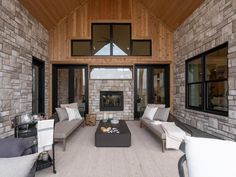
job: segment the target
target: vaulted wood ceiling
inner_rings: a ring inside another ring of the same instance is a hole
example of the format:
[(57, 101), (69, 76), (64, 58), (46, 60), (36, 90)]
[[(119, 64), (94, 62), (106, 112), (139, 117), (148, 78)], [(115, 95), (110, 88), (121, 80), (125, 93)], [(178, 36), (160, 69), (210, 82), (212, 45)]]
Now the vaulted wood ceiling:
[[(72, 11), (76, 8), (83, 5), (88, 0), (19, 0), (23, 5), (39, 22), (41, 22), (44, 27), (49, 30), (53, 28), (59, 21), (68, 15)], [(142, 2), (144, 6), (145, 6), (157, 17), (164, 23), (172, 30), (175, 30), (194, 10), (205, 0), (136, 0)]]

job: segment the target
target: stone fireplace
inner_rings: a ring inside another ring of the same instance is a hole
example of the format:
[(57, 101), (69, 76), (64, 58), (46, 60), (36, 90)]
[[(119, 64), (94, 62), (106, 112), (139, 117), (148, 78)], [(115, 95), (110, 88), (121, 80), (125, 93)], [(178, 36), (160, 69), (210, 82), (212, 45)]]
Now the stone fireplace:
[[(116, 80), (94, 79), (90, 79), (89, 82), (89, 113), (98, 115), (97, 116), (97, 120), (99, 120), (103, 119), (105, 114), (108, 114), (113, 116), (114, 117), (125, 120), (134, 120), (134, 81), (131, 79), (121, 80), (123, 79)], [(105, 100), (106, 100), (104, 105), (102, 105), (108, 108), (103, 109), (105, 108), (100, 109), (101, 104), (100, 103), (101, 94), (102, 96), (106, 95)], [(123, 102), (121, 99), (120, 95), (123, 95)], [(118, 97), (120, 97), (120, 101), (118, 101)], [(122, 109), (118, 108), (116, 107), (122, 107)], [(120, 104), (123, 103), (123, 105)], [(113, 93), (112, 95), (110, 94)]]
[(123, 92), (121, 91), (100, 91), (100, 111), (123, 111), (124, 107), (123, 109)]

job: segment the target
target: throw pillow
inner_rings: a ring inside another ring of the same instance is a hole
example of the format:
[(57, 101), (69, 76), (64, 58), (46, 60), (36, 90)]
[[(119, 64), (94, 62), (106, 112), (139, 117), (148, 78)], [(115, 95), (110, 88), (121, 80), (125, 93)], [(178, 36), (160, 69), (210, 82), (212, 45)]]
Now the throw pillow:
[(69, 119), (68, 116), (67, 112), (65, 108), (56, 108), (56, 111), (58, 115), (60, 121), (68, 120)]
[(61, 104), (60, 107), (63, 108), (78, 108), (78, 103), (72, 103), (68, 104)]
[(77, 119), (82, 119), (82, 118), (79, 112), (78, 108), (66, 108), (67, 113), (69, 118), (69, 121)]
[(143, 115), (142, 118), (146, 118), (152, 120), (153, 120), (153, 118), (158, 108), (156, 107), (152, 107), (151, 105), (151, 107), (147, 105), (146, 107)]
[(189, 177), (235, 177), (236, 171), (235, 165), (236, 161), (236, 143), (231, 141), (222, 140), (206, 138), (186, 137), (185, 138), (185, 146), (187, 163), (188, 167)]
[(28, 153), (32, 153), (31, 149), (29, 148), (34, 144), (30, 141), (22, 138), (6, 138), (4, 139), (0, 139), (0, 157), (6, 158), (9, 157), (15, 157), (20, 156), (27, 153), (26, 150), (28, 150)]
[(3, 177), (27, 177), (35, 163), (38, 157), (38, 154), (37, 153), (33, 154), (24, 156), (8, 158), (0, 158), (0, 176)]
[(158, 120), (166, 122), (167, 121), (169, 116), (170, 108), (158, 108), (155, 114), (154, 119), (154, 120)]

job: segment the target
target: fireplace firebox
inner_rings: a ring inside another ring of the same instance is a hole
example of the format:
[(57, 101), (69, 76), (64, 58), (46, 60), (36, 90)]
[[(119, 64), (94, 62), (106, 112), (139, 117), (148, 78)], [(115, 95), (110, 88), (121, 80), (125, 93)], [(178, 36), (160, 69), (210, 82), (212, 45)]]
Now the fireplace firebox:
[(123, 103), (123, 92), (121, 91), (100, 91), (100, 111), (123, 111), (124, 108)]

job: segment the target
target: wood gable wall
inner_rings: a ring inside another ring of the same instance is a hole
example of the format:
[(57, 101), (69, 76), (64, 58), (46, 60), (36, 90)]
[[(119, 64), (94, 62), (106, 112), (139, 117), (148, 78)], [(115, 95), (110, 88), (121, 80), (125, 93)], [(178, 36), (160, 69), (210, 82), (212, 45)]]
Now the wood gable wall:
[[(80, 6), (59, 22), (49, 33), (49, 56), (51, 64), (77, 64), (100, 65), (123, 65), (146, 64), (170, 64), (171, 68), (170, 75), (171, 75), (170, 82), (171, 83), (170, 90), (171, 106), (173, 102), (173, 32), (154, 15), (138, 0), (95, 0), (97, 1), (89, 0), (81, 6)], [(127, 56), (118, 57), (114, 56), (90, 56), (70, 57), (70, 45), (71, 39), (91, 39), (91, 24), (92, 22), (125, 23), (131, 23), (132, 33), (132, 39), (152, 39), (152, 56), (145, 57)], [(51, 107), (51, 103), (49, 103), (49, 113)], [(49, 87), (49, 93), (51, 93), (51, 87)], [(49, 77), (51, 77), (50, 73)]]

